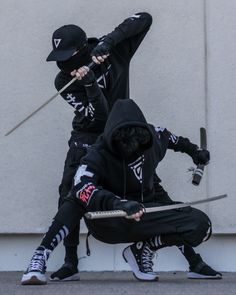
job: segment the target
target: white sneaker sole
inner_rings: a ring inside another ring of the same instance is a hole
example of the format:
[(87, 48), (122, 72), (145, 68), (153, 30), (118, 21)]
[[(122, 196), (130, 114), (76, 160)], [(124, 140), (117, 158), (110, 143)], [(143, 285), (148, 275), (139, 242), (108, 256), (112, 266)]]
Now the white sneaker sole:
[(127, 263), (129, 264), (133, 272), (133, 274), (135, 277), (137, 279), (141, 281), (158, 281), (159, 278), (157, 274), (155, 273), (144, 273), (140, 271), (138, 265), (134, 256), (129, 246), (123, 250), (123, 257), (126, 262)]
[(218, 274), (216, 276), (212, 276), (208, 275), (210, 276), (200, 274), (198, 273), (192, 272), (188, 272), (187, 274), (187, 278), (192, 279), (222, 279), (222, 276)]
[(59, 277), (51, 278), (50, 276), (50, 281), (54, 281), (59, 282), (64, 281), (62, 282), (67, 281), (79, 281), (80, 279), (79, 273), (77, 273), (73, 275), (65, 278), (63, 279), (57, 278)]
[(47, 281), (46, 276), (38, 272), (30, 272), (27, 274), (23, 274), (21, 281), (21, 285), (43, 285), (47, 284)]

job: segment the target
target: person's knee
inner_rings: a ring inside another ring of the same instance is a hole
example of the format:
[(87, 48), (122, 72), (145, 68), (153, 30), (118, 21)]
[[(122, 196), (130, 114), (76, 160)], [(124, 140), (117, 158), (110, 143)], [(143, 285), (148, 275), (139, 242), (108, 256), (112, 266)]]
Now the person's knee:
[(69, 195), (71, 190), (72, 184), (73, 180), (72, 182), (74, 176), (70, 176), (69, 178), (68, 176), (66, 180), (66, 178), (62, 179), (62, 181), (58, 188), (59, 196), (59, 206), (61, 201), (62, 202), (61, 205), (63, 202), (64, 198), (65, 198)]
[(199, 210), (193, 208), (191, 215), (192, 219), (191, 224), (191, 231), (184, 235), (184, 239), (186, 243), (193, 247), (195, 247), (202, 243), (202, 242), (210, 237), (211, 229), (211, 222), (208, 216), (203, 212)]
[(74, 229), (76, 225), (78, 225), (85, 212), (85, 210), (81, 205), (77, 203), (75, 199), (71, 197), (67, 197), (59, 209), (54, 219), (64, 224), (69, 228), (70, 228)]
[(66, 193), (61, 193), (59, 198), (58, 201), (58, 210), (70, 196), (70, 191)]

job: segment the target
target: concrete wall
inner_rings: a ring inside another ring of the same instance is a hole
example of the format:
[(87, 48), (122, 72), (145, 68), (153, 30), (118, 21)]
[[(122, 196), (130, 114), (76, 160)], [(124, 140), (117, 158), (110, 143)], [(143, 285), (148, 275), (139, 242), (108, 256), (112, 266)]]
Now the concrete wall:
[[(157, 172), (163, 180), (163, 184), (174, 199), (185, 201), (228, 192), (228, 199), (199, 207), (212, 217), (214, 234), (235, 234), (236, 230), (235, 211), (236, 207), (234, 174), (236, 163), (234, 148), (236, 142), (235, 131), (236, 123), (234, 112), (236, 106), (235, 97), (235, 50), (236, 46), (235, 25), (236, 2), (232, 0), (150, 0), (122, 1), (68, 0), (37, 1), (33, 0), (2, 0), (0, 14), (0, 54), (1, 58), (0, 81), (1, 85), (0, 132), (0, 179), (1, 195), (0, 218), (0, 231), (4, 246), (18, 255), (23, 251), (23, 238), (29, 246), (33, 244), (34, 236), (25, 234), (39, 234), (45, 232), (57, 208), (57, 188), (61, 178), (70, 130), (73, 111), (60, 97), (56, 99), (7, 138), (3, 135), (55, 93), (53, 83), (57, 70), (55, 64), (44, 62), (51, 49), (51, 33), (63, 24), (73, 23), (82, 26), (89, 36), (101, 36), (109, 32), (126, 17), (140, 11), (149, 11), (153, 16), (153, 24), (149, 33), (131, 63), (131, 96), (140, 105), (149, 121), (159, 126), (165, 126), (178, 135), (188, 136), (193, 142), (199, 143), (199, 126), (206, 126), (208, 133), (208, 145), (211, 152), (211, 163), (207, 169), (200, 187), (194, 187), (189, 180), (192, 176), (185, 171), (194, 164), (186, 155), (169, 152)], [(223, 236), (218, 241), (227, 243), (230, 250), (234, 244), (235, 236)], [(2, 250), (0, 256), (3, 269), (7, 268), (7, 261)], [(224, 261), (221, 269), (232, 270), (230, 263)], [(12, 269), (22, 269), (21, 259), (17, 263)], [(211, 243), (212, 247), (206, 251), (209, 256), (216, 247)], [(118, 246), (110, 247), (111, 251), (116, 255)], [(27, 245), (27, 254), (32, 252)], [(94, 256), (94, 263), (98, 262)]]

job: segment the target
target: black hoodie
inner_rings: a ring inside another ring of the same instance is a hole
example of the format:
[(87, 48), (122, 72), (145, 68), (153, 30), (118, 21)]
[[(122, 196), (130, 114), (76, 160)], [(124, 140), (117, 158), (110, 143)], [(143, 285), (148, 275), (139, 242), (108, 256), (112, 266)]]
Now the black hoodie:
[[(72, 125), (74, 131), (82, 133), (95, 133), (98, 135), (102, 133), (104, 128), (105, 122), (107, 118), (107, 109), (111, 109), (114, 103), (118, 99), (125, 99), (130, 97), (129, 92), (129, 66), (132, 58), (148, 31), (152, 23), (152, 19), (151, 15), (145, 12), (140, 12), (126, 19), (120, 24), (110, 33), (100, 39), (92, 38), (88, 38), (89, 52), (100, 42), (106, 42), (111, 45), (110, 56), (100, 65), (95, 67), (94, 71), (97, 81), (92, 87), (84, 87), (80, 81), (76, 81), (64, 91), (61, 95), (75, 110), (75, 116)], [(58, 90), (68, 83), (72, 78), (70, 74), (60, 70), (55, 80), (55, 86)]]
[[(74, 180), (74, 194), (81, 204), (88, 210), (94, 211), (99, 210), (113, 210), (114, 201), (118, 198), (123, 198), (140, 202), (145, 203), (154, 201), (153, 194), (154, 190), (153, 183), (153, 175), (158, 164), (165, 156), (167, 149), (184, 152), (192, 156), (194, 152), (198, 147), (190, 142), (187, 138), (177, 137), (164, 128), (156, 128), (152, 125), (148, 124), (142, 112), (132, 99), (118, 100), (115, 104), (109, 116), (103, 133), (92, 147), (88, 151), (87, 155), (81, 160), (81, 165), (77, 171)], [(141, 126), (145, 128), (150, 132), (152, 140), (143, 152), (136, 159), (125, 159), (116, 151), (116, 147), (112, 143), (112, 135), (116, 129), (122, 126), (131, 126)]]

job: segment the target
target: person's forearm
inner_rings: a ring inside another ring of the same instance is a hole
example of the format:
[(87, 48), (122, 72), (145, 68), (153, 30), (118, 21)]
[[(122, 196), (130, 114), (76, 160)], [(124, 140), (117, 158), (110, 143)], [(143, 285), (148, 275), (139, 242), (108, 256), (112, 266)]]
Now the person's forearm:
[(108, 103), (102, 91), (98, 85), (96, 81), (90, 85), (85, 86), (86, 92), (88, 99), (89, 103), (91, 103), (93, 107), (94, 117), (100, 120), (102, 120), (106, 121), (109, 111)]
[(175, 150), (173, 151), (185, 153), (192, 157), (194, 153), (198, 148), (198, 146), (197, 145), (192, 143), (188, 138), (185, 138), (181, 136), (177, 136), (175, 142), (172, 141), (170, 137), (170, 141), (169, 148)]

